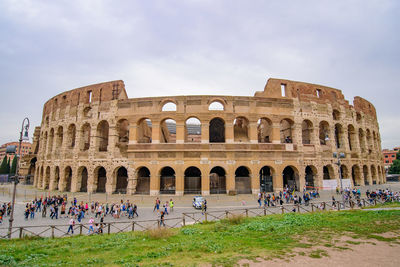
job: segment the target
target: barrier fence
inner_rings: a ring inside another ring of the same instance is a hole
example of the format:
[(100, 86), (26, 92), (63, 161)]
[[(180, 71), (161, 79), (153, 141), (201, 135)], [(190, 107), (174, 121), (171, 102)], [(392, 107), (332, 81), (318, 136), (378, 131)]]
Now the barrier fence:
[[(183, 212), (181, 217), (159, 219), (153, 220), (145, 220), (135, 221), (137, 220), (96, 223), (94, 223), (96, 229), (102, 228), (102, 234), (106, 234), (136, 231), (142, 231), (161, 227), (170, 228), (176, 228), (199, 223), (216, 221), (230, 218), (230, 216), (254, 217), (297, 212), (298, 213), (309, 213), (319, 211), (345, 210), (373, 206), (387, 202), (400, 201), (392, 199), (384, 201), (377, 199), (362, 199), (354, 201), (316, 202), (301, 205), (297, 204), (289, 204), (274, 206), (266, 206), (254, 208), (246, 208), (200, 212)], [(70, 235), (68, 232), (69, 224), (62, 224), (58, 225), (17, 226), (12, 228), (11, 234), (10, 238), (25, 238), (29, 237), (46, 238), (64, 237)], [(74, 231), (74, 235), (89, 235), (90, 230), (89, 224), (75, 224), (73, 227)], [(8, 228), (0, 228), (0, 239), (9, 239)]]

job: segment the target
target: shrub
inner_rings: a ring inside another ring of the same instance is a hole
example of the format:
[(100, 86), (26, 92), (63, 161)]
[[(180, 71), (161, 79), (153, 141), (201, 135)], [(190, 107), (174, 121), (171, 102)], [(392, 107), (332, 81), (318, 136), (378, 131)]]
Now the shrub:
[(240, 215), (233, 214), (231, 215), (227, 218), (227, 222), (231, 224), (237, 225), (243, 223), (243, 222), (245, 218), (244, 216), (239, 214)]
[(147, 236), (152, 239), (165, 239), (170, 237), (174, 235), (174, 234), (172, 231), (172, 230), (164, 228), (154, 228), (146, 231)]

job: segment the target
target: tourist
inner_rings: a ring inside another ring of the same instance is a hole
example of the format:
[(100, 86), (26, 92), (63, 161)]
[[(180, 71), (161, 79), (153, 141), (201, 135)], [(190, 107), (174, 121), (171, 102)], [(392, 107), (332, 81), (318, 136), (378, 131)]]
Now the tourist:
[(90, 232), (94, 233), (94, 228), (93, 227), (94, 221), (93, 217), (91, 217), (88, 222), (89, 224), (89, 229), (88, 234), (92, 233)]
[(172, 197), (169, 202), (170, 210), (170, 212), (173, 212), (174, 204), (173, 199), (172, 201)]
[(74, 235), (74, 230), (73, 228), (75, 224), (75, 221), (73, 217), (71, 216), (69, 223), (69, 227), (67, 233), (68, 235), (71, 230), (72, 235), (73, 233)]

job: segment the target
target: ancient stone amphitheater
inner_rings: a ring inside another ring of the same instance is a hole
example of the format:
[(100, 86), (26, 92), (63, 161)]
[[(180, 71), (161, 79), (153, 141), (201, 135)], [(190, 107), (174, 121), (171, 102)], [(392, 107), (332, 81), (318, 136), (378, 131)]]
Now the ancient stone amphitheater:
[[(158, 195), (163, 194), (240, 194), (278, 191), (288, 187), (301, 191), (305, 186), (322, 188), (340, 186), (340, 181), (348, 181), (347, 186), (381, 183), (385, 182), (379, 130), (375, 108), (371, 103), (360, 97), (355, 97), (352, 105), (345, 99), (341, 91), (330, 87), (279, 79), (269, 79), (263, 91), (256, 92), (254, 96), (225, 96), (207, 95), (128, 98), (123, 81), (114, 81), (87, 86), (64, 92), (48, 100), (44, 106), (41, 126), (35, 128), (33, 154), (26, 158), (25, 171), (34, 177), (34, 186), (44, 189), (77, 192), (97, 192)], [(336, 156), (342, 155), (340, 166)]]

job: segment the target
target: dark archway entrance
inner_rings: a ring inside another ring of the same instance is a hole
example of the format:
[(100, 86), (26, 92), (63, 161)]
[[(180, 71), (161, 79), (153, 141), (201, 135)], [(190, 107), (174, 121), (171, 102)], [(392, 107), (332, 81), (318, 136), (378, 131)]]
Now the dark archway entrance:
[(222, 119), (218, 118), (215, 118), (211, 120), (209, 126), (209, 142), (212, 143), (218, 142), (222, 143), (225, 142), (225, 123)]
[(97, 188), (96, 192), (101, 193), (107, 192), (106, 191), (106, 184), (107, 178), (106, 171), (104, 167), (100, 167), (98, 170), (97, 175)]
[(201, 171), (196, 167), (190, 167), (185, 170), (184, 176), (184, 194), (201, 194)]
[(269, 166), (265, 166), (263, 167), (262, 167), (259, 173), (260, 183), (260, 192), (273, 192), (273, 177), (271, 169)]
[(212, 168), (210, 172), (210, 194), (226, 194), (226, 174), (225, 170), (221, 167), (217, 166), (217, 167)]
[(305, 170), (305, 176), (306, 184), (306, 188), (310, 190), (314, 188), (314, 176), (315, 174), (312, 167), (311, 166), (307, 166)]
[(127, 169), (124, 167), (120, 167), (117, 172), (116, 183), (116, 188), (115, 193), (117, 193), (126, 194), (127, 190), (128, 182), (128, 178)]
[(88, 176), (88, 172), (86, 168), (87, 167), (84, 167), (81, 172), (81, 181), (80, 192), (87, 192), (87, 186)]
[(170, 167), (165, 167), (161, 170), (160, 177), (160, 194), (175, 194), (176, 187), (175, 178), (175, 170)]
[(65, 182), (66, 186), (65, 187), (65, 191), (69, 192), (71, 189), (72, 175), (72, 171), (71, 167), (67, 167), (65, 170)]
[(242, 166), (238, 168), (237, 168), (235, 172), (235, 185), (236, 193), (239, 194), (251, 194), (251, 182), (249, 170), (246, 167)]
[(283, 176), (283, 184), (285, 188), (289, 188), (292, 192), (293, 188), (295, 191), (299, 191), (299, 178), (292, 166), (287, 166), (284, 170), (282, 174)]
[(58, 190), (59, 189), (60, 173), (59, 168), (60, 167), (56, 166), (55, 171), (55, 190)]
[(144, 167), (143, 167), (139, 169), (137, 173), (137, 179), (136, 194), (150, 194), (150, 172), (148, 168)]

